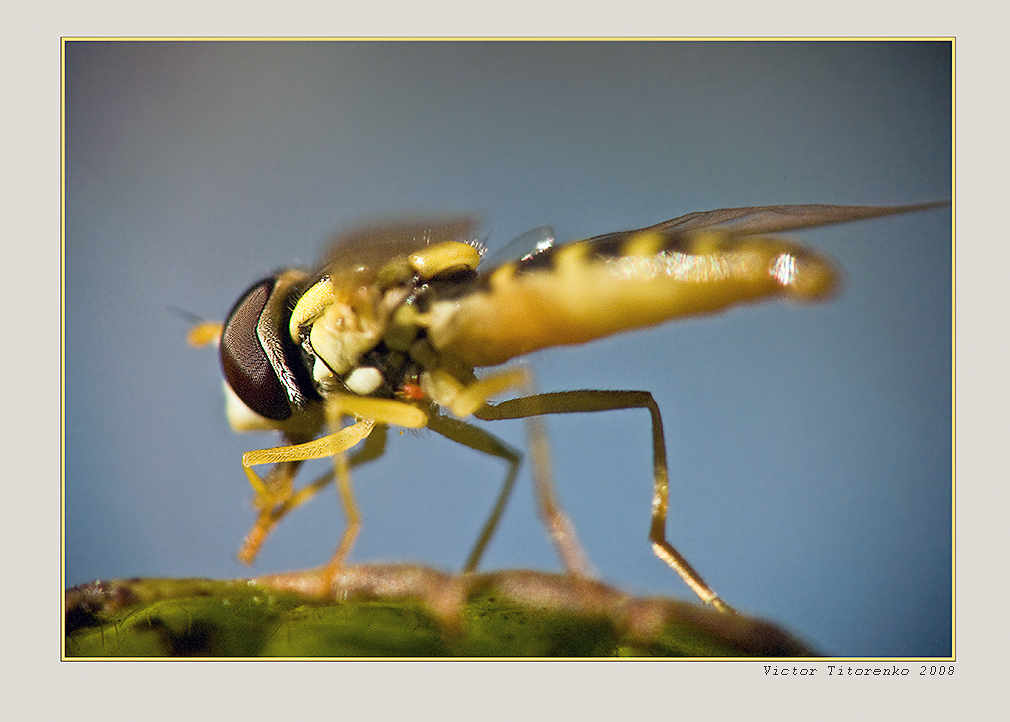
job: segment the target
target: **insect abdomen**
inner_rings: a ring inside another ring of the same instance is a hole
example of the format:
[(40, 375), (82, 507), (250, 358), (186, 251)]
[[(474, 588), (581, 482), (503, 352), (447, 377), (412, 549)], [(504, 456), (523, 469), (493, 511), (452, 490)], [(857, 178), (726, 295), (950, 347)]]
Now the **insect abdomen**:
[(609, 235), (552, 248), (525, 261), (506, 264), (490, 273), (481, 287), (454, 302), (453, 313), (436, 314), (428, 336), (437, 351), (449, 354), (472, 366), (496, 365), (516, 356), (552, 346), (578, 344), (613, 334), (662, 323), (678, 317), (716, 312), (734, 305), (782, 295), (808, 301), (824, 298), (834, 290), (837, 278), (831, 262), (793, 242), (767, 237), (731, 237), (720, 233), (664, 234), (650, 229)]

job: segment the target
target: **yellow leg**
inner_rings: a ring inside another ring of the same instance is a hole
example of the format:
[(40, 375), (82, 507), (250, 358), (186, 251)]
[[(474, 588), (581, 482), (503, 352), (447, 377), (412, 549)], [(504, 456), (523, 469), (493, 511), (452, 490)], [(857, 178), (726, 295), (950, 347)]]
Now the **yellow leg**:
[(261, 488), (254, 498), (254, 504), (259, 511), (256, 521), (248, 533), (238, 554), (238, 558), (245, 564), (252, 564), (264, 542), (278, 522), (293, 506), (291, 502), (294, 476), (302, 462), (288, 462), (275, 465), (268, 475), (265, 481), (258, 480)]
[(343, 565), (358, 536), (361, 526), (361, 517), (354, 497), (347, 457), (346, 453), (340, 453), (334, 459), (335, 471), (338, 489), (346, 520), (346, 526), (340, 542), (334, 554), (324, 568), (324, 577), (326, 586), (330, 587), (333, 577)]
[[(326, 413), (330, 427), (338, 427), (347, 416), (363, 419), (334, 433), (308, 442), (249, 452), (243, 456), (243, 468), (255, 493), (254, 503), (259, 511), (258, 517), (247, 537), (238, 556), (243, 562), (251, 563), (267, 537), (286, 514), (311, 498), (335, 478), (348, 524), (337, 551), (325, 567), (333, 574), (343, 562), (352, 547), (361, 524), (350, 481), (349, 467), (370, 461), (383, 453), (386, 423), (415, 428), (427, 425), (427, 413), (414, 405), (395, 400), (376, 399), (339, 394), (328, 399)], [(334, 469), (296, 492), (293, 486), (294, 475), (303, 460), (333, 457)], [(265, 480), (251, 467), (269, 463), (276, 464)], [(366, 439), (364, 448), (347, 460), (342, 453)], [(381, 430), (376, 443), (367, 443), (377, 423)]]
[[(257, 497), (254, 502), (261, 509), (257, 519), (247, 536), (238, 555), (239, 559), (247, 564), (252, 564), (262, 545), (273, 530), (289, 512), (306, 502), (333, 481), (334, 471), (330, 470), (295, 492), (290, 481), (293, 476), (293, 471), (284, 472), (289, 478), (286, 494), (278, 490), (273, 492), (267, 497)], [(280, 464), (274, 470), (281, 470), (293, 465)], [(276, 501), (272, 504), (268, 501), (269, 497)], [(271, 485), (269, 476), (267, 486)]]
[(243, 455), (243, 466), (252, 485), (258, 493), (265, 489), (263, 482), (251, 467), (262, 464), (299, 461), (330, 457), (350, 448), (369, 435), (375, 423), (373, 420), (362, 420), (339, 431), (309, 442), (248, 452)]
[[(289, 464), (278, 464), (271, 472), (265, 484), (270, 490), (279, 485), (270, 479), (279, 472), (285, 473), (287, 492), (275, 491), (271, 493), (278, 501), (272, 505), (257, 498), (258, 503), (267, 505), (261, 509), (259, 517), (250, 531), (239, 554), (239, 558), (247, 564), (251, 564), (263, 543), (272, 531), (288, 513), (308, 501), (324, 488), (333, 482), (336, 474), (335, 469), (331, 469), (297, 491), (293, 491), (291, 481), (295, 471), (301, 462), (293, 462)], [(387, 426), (377, 424), (370, 435), (365, 439), (361, 449), (357, 450), (349, 456), (348, 464), (351, 469), (380, 457), (384, 453)]]
[[(331, 480), (330, 475), (325, 475), (297, 492), (293, 488), (294, 475), (302, 462), (311, 459), (337, 456), (369, 435), (374, 426), (374, 421), (361, 421), (340, 431), (306, 443), (249, 452), (243, 456), (243, 468), (256, 494), (254, 503), (259, 511), (257, 519), (247, 536), (239, 553), (239, 559), (248, 564), (254, 560), (263, 543), (280, 520), (290, 511), (311, 498)], [(267, 463), (277, 464), (264, 481), (251, 467)]]
[(666, 538), (666, 526), (669, 498), (668, 466), (660, 411), (651, 394), (643, 391), (572, 391), (534, 395), (486, 406), (475, 414), (479, 419), (498, 419), (533, 418), (547, 414), (603, 411), (636, 408), (649, 409), (652, 419), (654, 478), (654, 493), (652, 505), (652, 517), (649, 536), (655, 554), (674, 570), (704, 602), (721, 611), (730, 612), (735, 611), (717, 595)]

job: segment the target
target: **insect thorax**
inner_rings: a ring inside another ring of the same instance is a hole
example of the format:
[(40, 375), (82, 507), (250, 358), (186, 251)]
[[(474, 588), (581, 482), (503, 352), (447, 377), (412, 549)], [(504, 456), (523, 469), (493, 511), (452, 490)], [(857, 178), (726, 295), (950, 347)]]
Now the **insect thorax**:
[[(425, 268), (421, 260), (411, 257), (392, 260), (376, 271), (360, 267), (349, 272), (330, 273), (319, 278), (304, 292), (293, 309), (289, 329), (293, 340), (301, 346), (317, 390), (324, 397), (344, 393), (381, 398), (400, 398), (405, 400), (444, 403), (453, 395), (457, 384), (446, 384), (447, 375), (463, 386), (475, 379), (473, 369), (437, 352), (429, 342), (427, 332), (431, 321), (433, 304), (444, 293), (466, 285), (474, 277), (477, 260), (458, 261), (439, 259), (434, 270)], [(429, 254), (423, 260), (431, 266)]]

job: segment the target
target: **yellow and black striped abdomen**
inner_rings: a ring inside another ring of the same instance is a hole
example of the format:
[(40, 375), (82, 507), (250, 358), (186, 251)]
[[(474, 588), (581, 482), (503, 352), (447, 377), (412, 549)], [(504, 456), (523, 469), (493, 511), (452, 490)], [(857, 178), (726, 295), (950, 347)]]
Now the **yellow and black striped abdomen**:
[(474, 366), (495, 365), (526, 353), (553, 346), (578, 344), (613, 334), (666, 322), (677, 317), (710, 313), (735, 305), (783, 295), (803, 300), (817, 300), (830, 295), (837, 281), (832, 262), (797, 244), (782, 239), (759, 236), (734, 236), (716, 231), (682, 234), (647, 229), (608, 235), (551, 248), (522, 261), (508, 263), (488, 273), (471, 292), (451, 302), (453, 307), (434, 312), (428, 338), (437, 351)]

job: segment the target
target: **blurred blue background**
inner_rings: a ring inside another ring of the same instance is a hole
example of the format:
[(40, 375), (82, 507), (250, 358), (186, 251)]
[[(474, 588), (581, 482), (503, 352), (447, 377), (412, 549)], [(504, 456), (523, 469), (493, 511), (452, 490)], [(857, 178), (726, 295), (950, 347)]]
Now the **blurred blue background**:
[[(295, 512), (269, 540), (251, 571), (234, 558), (254, 514), (239, 458), (245, 450), (275, 445), (273, 435), (234, 435), (224, 419), (216, 354), (186, 346), (187, 325), (170, 307), (220, 320), (249, 283), (283, 265), (312, 265), (332, 234), (358, 223), (408, 214), (473, 213), (481, 219), (492, 250), (538, 224), (553, 224), (560, 241), (644, 226), (694, 211), (736, 206), (795, 203), (894, 204), (950, 198), (952, 191), (951, 45), (944, 42), (69, 42), (65, 47), (65, 583), (138, 575), (232, 577), (316, 566), (330, 557), (344, 523), (332, 490)], [(740, 610), (778, 622), (826, 653), (841, 656), (944, 656), (952, 653), (952, 456), (951, 211), (939, 210), (793, 234), (836, 259), (846, 275), (843, 293), (829, 304), (806, 307), (774, 303), (530, 356), (541, 389), (604, 388), (651, 390), (663, 411), (672, 469), (670, 538), (721, 595)], [(647, 543), (651, 493), (649, 415), (635, 410), (548, 419), (558, 491), (601, 577), (634, 593), (693, 597)], [(386, 457), (354, 474), (365, 524), (351, 561), (412, 560), (452, 570), (461, 566), (499, 488), (503, 464), (425, 432), (392, 436)], [(482, 567), (558, 570), (559, 564), (536, 515), (529, 476), (524, 474)], [(485, 426), (518, 447), (525, 442), (522, 422), (497, 422)]]

